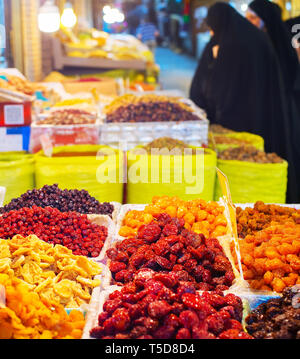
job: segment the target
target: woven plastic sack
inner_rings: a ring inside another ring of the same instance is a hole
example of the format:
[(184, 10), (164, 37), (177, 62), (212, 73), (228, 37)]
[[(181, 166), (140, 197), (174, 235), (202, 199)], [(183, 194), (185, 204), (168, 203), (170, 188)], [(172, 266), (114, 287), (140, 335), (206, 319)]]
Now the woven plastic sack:
[(4, 205), (10, 202), (14, 198), (18, 197), (25, 192), (34, 188), (34, 159), (32, 155), (21, 153), (5, 152), (7, 153), (0, 153), (0, 186), (6, 187), (6, 193), (4, 203)]
[[(119, 151), (106, 146), (92, 145), (77, 145), (73, 146), (63, 146), (54, 148), (52, 157), (48, 157), (44, 155), (43, 151), (39, 152), (35, 155), (36, 159), (36, 187), (39, 188), (45, 185), (51, 185), (58, 182), (59, 187), (63, 189), (83, 189), (87, 191), (100, 202), (122, 202), (123, 196), (123, 154)], [(95, 156), (99, 150), (101, 154), (105, 153), (109, 156)], [(64, 157), (55, 157), (62, 155)]]
[[(257, 201), (262, 201), (266, 203), (285, 203), (286, 199), (287, 179), (287, 175), (288, 163), (285, 161), (281, 163), (266, 163), (266, 164), (247, 162), (232, 160), (218, 160), (217, 166), (228, 178), (233, 203), (254, 203)], [(222, 195), (222, 191), (218, 180), (216, 179), (215, 200), (219, 200)]]
[(127, 161), (128, 176), (127, 185), (127, 203), (136, 203), (134, 204), (151, 203), (153, 196), (160, 196), (164, 195), (177, 196), (184, 200), (190, 200), (196, 198), (201, 198), (208, 201), (213, 199), (216, 174), (216, 152), (205, 148), (205, 154), (189, 155), (190, 156), (178, 155), (169, 156), (163, 155), (147, 155), (149, 154), (136, 155), (134, 149), (128, 152)]
[[(243, 145), (246, 145), (253, 146), (259, 150), (265, 151), (264, 150), (264, 138), (258, 135), (246, 132), (229, 132), (231, 133), (221, 134), (215, 134), (215, 136), (223, 136), (229, 138), (237, 139), (239, 140), (246, 141), (248, 142)], [(239, 144), (218, 143), (220, 144), (215, 144), (217, 151), (220, 152), (228, 148), (233, 147), (237, 147), (241, 145)]]

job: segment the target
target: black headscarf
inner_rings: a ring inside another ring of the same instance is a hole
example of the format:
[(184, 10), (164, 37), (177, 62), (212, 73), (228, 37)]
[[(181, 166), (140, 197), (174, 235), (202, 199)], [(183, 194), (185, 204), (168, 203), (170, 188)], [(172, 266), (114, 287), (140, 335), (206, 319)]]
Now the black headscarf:
[(286, 89), (288, 91), (294, 88), (299, 68), (299, 63), (296, 51), (292, 46), (290, 36), (284, 22), (282, 21), (281, 14), (278, 10), (278, 6), (268, 0), (255, 0), (249, 4), (250, 9), (254, 11), (263, 21), (265, 26), (266, 31), (272, 43), (278, 58), (281, 68)]
[[(227, 3), (216, 3), (209, 9), (206, 21), (215, 34), (206, 47), (204, 51), (193, 79), (190, 91), (190, 98), (199, 106), (205, 109), (211, 123), (219, 124), (236, 131), (246, 131), (260, 135), (265, 139), (265, 151), (270, 152), (275, 152), (290, 162), (291, 151), (288, 140), (289, 136), (289, 127), (282, 81), (278, 62), (270, 42), (265, 34), (254, 26)], [(212, 49), (215, 44), (219, 45), (218, 55), (215, 60), (212, 55)], [(290, 184), (295, 180), (292, 173)]]

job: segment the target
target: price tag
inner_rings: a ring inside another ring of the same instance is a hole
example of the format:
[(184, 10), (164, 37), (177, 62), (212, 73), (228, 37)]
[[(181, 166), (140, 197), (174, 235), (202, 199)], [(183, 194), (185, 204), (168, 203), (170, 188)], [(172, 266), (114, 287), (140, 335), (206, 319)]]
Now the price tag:
[(238, 238), (237, 231), (236, 211), (232, 199), (229, 184), (227, 176), (220, 170), (217, 167), (218, 180), (219, 178), (220, 185), (222, 190), (223, 196), (228, 207), (228, 208), (231, 224), (232, 233), (235, 238)]
[(227, 176), (220, 170), (217, 167), (217, 172), (220, 185), (222, 190), (224, 202), (225, 202), (225, 210), (228, 213), (230, 221), (230, 226), (231, 234), (233, 238), (235, 246), (235, 250), (237, 257), (239, 269), (242, 279), (243, 281), (244, 279), (243, 272), (241, 262), (240, 252), (238, 240), (237, 223), (236, 214), (236, 210), (234, 204), (233, 204), (231, 195), (230, 188)]
[(52, 157), (53, 150), (53, 146), (50, 137), (47, 135), (41, 135), (40, 138), (41, 143), (44, 153), (47, 157)]

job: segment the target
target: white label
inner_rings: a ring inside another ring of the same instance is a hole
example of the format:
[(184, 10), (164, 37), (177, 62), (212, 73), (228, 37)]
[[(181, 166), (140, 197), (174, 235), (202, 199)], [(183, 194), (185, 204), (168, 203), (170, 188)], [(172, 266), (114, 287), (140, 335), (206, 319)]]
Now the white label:
[(0, 150), (1, 152), (12, 151), (23, 151), (23, 135), (21, 134), (11, 135), (7, 135), (6, 129), (4, 128), (0, 128)]
[(8, 105), (4, 106), (4, 124), (7, 125), (23, 125), (24, 123), (24, 109), (23, 105)]

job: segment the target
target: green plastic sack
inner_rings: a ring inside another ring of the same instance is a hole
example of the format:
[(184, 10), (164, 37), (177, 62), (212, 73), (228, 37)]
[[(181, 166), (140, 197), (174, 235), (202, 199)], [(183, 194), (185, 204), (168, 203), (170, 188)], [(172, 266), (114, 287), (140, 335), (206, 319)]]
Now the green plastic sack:
[(9, 203), (13, 198), (17, 198), (25, 192), (34, 188), (34, 156), (24, 153), (10, 152), (0, 153), (0, 186), (6, 187), (6, 193), (4, 203), (5, 204)]
[[(71, 153), (70, 157), (46, 157), (42, 151), (36, 154), (36, 187), (39, 188), (45, 185), (50, 185), (57, 183), (61, 189), (85, 189), (100, 202), (122, 202), (123, 198), (123, 153), (107, 146), (95, 145), (76, 145), (72, 146), (63, 146), (53, 148), (53, 155)], [(101, 156), (97, 159), (95, 155), (84, 156), (84, 154), (92, 153), (96, 153), (100, 150), (103, 153), (109, 154), (109, 156)]]
[(135, 148), (127, 153), (127, 172), (128, 176), (127, 183), (127, 203), (136, 203), (134, 204), (148, 203), (152, 201), (153, 196), (160, 196), (164, 195), (177, 196), (184, 200), (189, 200), (197, 198), (201, 198), (208, 201), (213, 199), (216, 174), (216, 153), (209, 149), (205, 149), (205, 154), (185, 156), (181, 155), (168, 156), (162, 155), (150, 155), (146, 154), (138, 155), (134, 154)]
[[(221, 134), (215, 134), (215, 136), (223, 136), (228, 138), (232, 138), (248, 142), (248, 143), (244, 145), (254, 146), (259, 150), (264, 151), (264, 138), (258, 135), (246, 132), (229, 132), (231, 133)], [(226, 149), (232, 147), (236, 147), (240, 146), (239, 144), (235, 144), (219, 143), (220, 144), (215, 144), (217, 152), (221, 152)]]
[[(233, 203), (253, 203), (257, 201), (262, 201), (266, 203), (285, 203), (286, 199), (287, 179), (287, 175), (288, 163), (285, 161), (281, 163), (267, 163), (265, 164), (239, 161), (235, 160), (217, 160), (217, 167), (227, 176), (229, 183)], [(215, 200), (218, 201), (221, 196), (222, 198), (222, 191), (218, 180), (216, 180)]]

